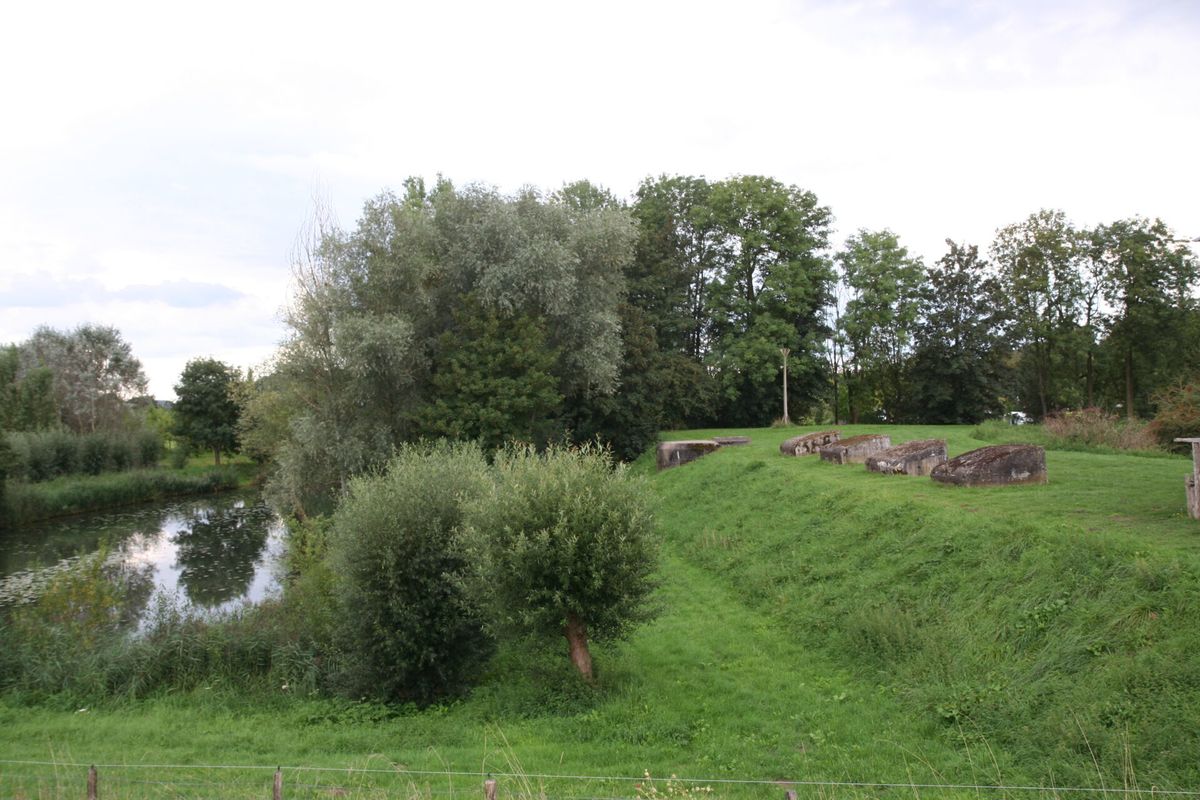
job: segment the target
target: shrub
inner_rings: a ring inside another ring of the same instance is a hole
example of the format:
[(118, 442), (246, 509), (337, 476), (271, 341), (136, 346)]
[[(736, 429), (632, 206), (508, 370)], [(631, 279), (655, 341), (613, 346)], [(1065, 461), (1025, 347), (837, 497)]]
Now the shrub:
[(1191, 438), (1200, 437), (1200, 376), (1194, 376), (1162, 391), (1154, 399), (1158, 412), (1150, 424), (1150, 430), (1160, 444), (1178, 452), (1187, 452), (1190, 448), (1184, 444), (1175, 443), (1175, 438)]
[(1095, 407), (1047, 415), (1043, 422), (1043, 430), (1051, 437), (1076, 445), (1099, 446), (1122, 450), (1139, 450), (1156, 449), (1157, 443), (1147, 424), (1139, 420), (1123, 419)]
[(453, 534), (460, 522), (463, 499), (483, 493), (488, 485), (487, 465), (479, 448), (473, 445), (443, 443), (402, 447), (382, 474), (355, 479), (334, 517), (329, 542), (331, 567), (341, 579), (337, 587), (341, 624), (338, 637), (356, 665), (345, 677), (347, 691), (377, 699), (426, 702), (464, 687), (490, 649), (481, 624), (465, 600), (461, 580), (465, 565), (454, 545)]
[(107, 438), (104, 434), (91, 434), (83, 437), (81, 443), (79, 464), (81, 472), (90, 475), (97, 475), (109, 468), (109, 450)]
[(573, 663), (587, 681), (593, 679), (588, 639), (619, 638), (635, 623), (649, 617), (646, 601), (653, 586), (650, 576), (656, 565), (655, 531), (644, 489), (622, 466), (614, 467), (610, 452), (587, 446), (577, 449), (553, 447), (541, 454), (528, 447), (508, 450), (497, 455), (495, 487), (468, 502), (464, 540), (470, 554), (475, 584), (489, 603), (496, 624), (543, 636), (565, 636)]

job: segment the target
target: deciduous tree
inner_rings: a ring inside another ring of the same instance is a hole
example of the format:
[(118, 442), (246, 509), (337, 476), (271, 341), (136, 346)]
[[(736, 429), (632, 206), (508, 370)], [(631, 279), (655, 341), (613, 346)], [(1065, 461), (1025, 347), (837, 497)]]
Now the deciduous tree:
[(213, 450), (215, 464), (220, 465), (221, 452), (230, 453), (235, 452), (238, 444), (237, 435), (239, 408), (234, 395), (234, 389), (239, 377), (236, 370), (220, 361), (209, 358), (200, 358), (188, 362), (175, 389), (177, 398), (174, 408), (176, 435), (200, 449)]

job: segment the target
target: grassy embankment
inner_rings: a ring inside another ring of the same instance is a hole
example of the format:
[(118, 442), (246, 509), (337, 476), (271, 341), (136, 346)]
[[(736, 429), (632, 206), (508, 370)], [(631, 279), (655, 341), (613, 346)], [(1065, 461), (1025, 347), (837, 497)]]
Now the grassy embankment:
[[(9, 759), (118, 763), (231, 764), (510, 771), (510, 755), (529, 773), (638, 776), (645, 768), (658, 775), (881, 782), (1088, 785), (1193, 788), (1199, 786), (1200, 634), (1195, 622), (1200, 590), (1200, 528), (1183, 514), (1183, 460), (1051, 451), (1048, 486), (966, 490), (778, 455), (777, 444), (788, 432), (758, 430), (750, 447), (728, 448), (689, 465), (650, 477), (665, 539), (659, 618), (624, 644), (597, 649), (602, 684), (595, 692), (578, 687), (563, 654), (501, 654), (476, 692), (461, 702), (419, 712), (299, 696), (282, 687), (250, 693), (234, 685), (216, 685), (185, 695), (97, 707), (27, 706), (0, 699), (0, 753)], [(214, 789), (188, 783), (214, 780), (252, 792), (270, 784), (269, 772), (106, 770), (110, 785), (123, 796), (214, 796)], [(423, 796), (448, 790), (475, 796), (477, 779), (285, 771), (291, 797), (310, 796), (297, 784), (399, 788)], [(0, 764), (0, 795), (81, 786), (81, 770)], [(863, 428), (845, 432), (887, 431), (895, 441), (946, 435), (952, 455), (979, 445), (970, 428)], [(550, 795), (634, 797), (630, 783), (546, 782)], [(803, 796), (980, 796), (971, 791), (800, 788)], [(773, 797), (782, 787), (717, 785), (718, 795)], [(174, 783), (173, 789), (130, 782), (149, 779)], [(649, 458), (635, 468), (651, 474)]]
[(219, 468), (211, 466), (211, 458), (194, 457), (182, 468), (163, 467), (103, 473), (98, 475), (71, 475), (36, 483), (9, 481), (3, 485), (4, 497), (0, 509), (0, 527), (25, 525), (37, 521), (161, 500), (171, 497), (214, 493), (249, 485), (255, 474), (255, 466), (247, 459), (237, 459)]

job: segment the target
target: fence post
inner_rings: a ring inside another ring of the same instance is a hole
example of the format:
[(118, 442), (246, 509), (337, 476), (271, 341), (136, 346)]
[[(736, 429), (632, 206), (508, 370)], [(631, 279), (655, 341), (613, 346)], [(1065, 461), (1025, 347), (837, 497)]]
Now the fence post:
[(88, 770), (87, 785), (87, 800), (98, 800), (98, 773), (96, 768), (93, 764)]
[(274, 774), (273, 787), (273, 800), (282, 800), (282, 787), (283, 781), (280, 765)]
[(497, 780), (488, 778), (484, 783), (485, 800), (496, 800), (497, 784)]
[(785, 800), (797, 800), (798, 796), (796, 790), (787, 790), (785, 793)]

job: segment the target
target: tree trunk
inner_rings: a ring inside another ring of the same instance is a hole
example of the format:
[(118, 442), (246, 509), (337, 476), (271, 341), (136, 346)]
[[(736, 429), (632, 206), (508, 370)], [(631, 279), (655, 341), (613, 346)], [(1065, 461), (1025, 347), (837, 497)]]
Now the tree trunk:
[(1087, 407), (1094, 407), (1094, 355), (1092, 347), (1090, 345), (1087, 353), (1086, 374), (1086, 385)]
[(590, 684), (593, 680), (592, 661), (588, 647), (586, 625), (574, 612), (568, 612), (564, 633), (568, 643), (571, 661), (579, 671), (586, 682)]
[(214, 448), (214, 462), (215, 466), (220, 466), (220, 451), (218, 448)]
[(1127, 417), (1132, 420), (1135, 416), (1134, 403), (1133, 366), (1132, 349), (1127, 347), (1125, 357), (1125, 377), (1126, 389)]

